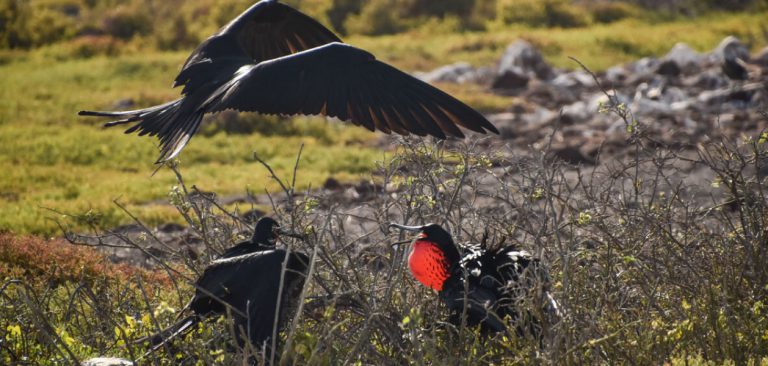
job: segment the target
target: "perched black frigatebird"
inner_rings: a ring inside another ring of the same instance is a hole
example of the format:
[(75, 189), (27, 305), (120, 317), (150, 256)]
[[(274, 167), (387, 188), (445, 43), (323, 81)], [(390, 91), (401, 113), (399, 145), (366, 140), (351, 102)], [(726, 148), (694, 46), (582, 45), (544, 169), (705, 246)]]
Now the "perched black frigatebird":
[(192, 313), (156, 335), (147, 338), (154, 344), (153, 350), (157, 349), (167, 342), (193, 329), (196, 324), (207, 319), (231, 313), (234, 323), (235, 335), (239, 346), (244, 347), (247, 341), (258, 349), (271, 347), (268, 343), (272, 336), (276, 318), (278, 327), (281, 327), (286, 317), (295, 307), (305, 280), (310, 259), (304, 254), (274, 248), (279, 235), (297, 236), (293, 232), (281, 229), (278, 223), (272, 218), (264, 217), (257, 222), (252, 239), (232, 247), (220, 257), (209, 264), (195, 283), (195, 295), (180, 314), (184, 314), (189, 309)]
[(295, 236), (295, 233), (289, 231), (283, 230), (277, 221), (270, 217), (265, 216), (259, 219), (255, 225), (254, 231), (250, 239), (240, 242), (233, 246), (226, 249), (216, 260), (230, 258), (263, 250), (274, 248), (280, 234), (287, 234), (290, 236)]
[(161, 150), (158, 163), (173, 159), (197, 131), (204, 115), (230, 109), (280, 115), (321, 115), (335, 117), (369, 129), (401, 134), (430, 135), (444, 139), (448, 136), (464, 137), (457, 125), (480, 133), (499, 132), (484, 116), (465, 104), (438, 89), (378, 60), (368, 52), (345, 44), (327, 28), (301, 12), (275, 0), (264, 0), (255, 4), (197, 47), (184, 64), (173, 85), (183, 87), (180, 98), (164, 104), (138, 110), (101, 112), (81, 110), (80, 115), (119, 118), (104, 125), (108, 127), (129, 123), (136, 123), (124, 132), (158, 137)]
[[(426, 286), (438, 291), (440, 298), (451, 312), (450, 322), (458, 326), (462, 324), (462, 315), (466, 309), (465, 317), (467, 326), (481, 326), (482, 330), (488, 332), (502, 332), (507, 330), (509, 320), (518, 323), (516, 329), (518, 335), (532, 334), (537, 337), (541, 336), (536, 314), (555, 314), (559, 312), (557, 304), (547, 289), (548, 278), (538, 259), (532, 258), (529, 252), (508, 246), (493, 250), (487, 250), (478, 246), (459, 249), (448, 232), (438, 224), (429, 224), (421, 226), (408, 226), (390, 223), (390, 227), (421, 233), (411, 245), (408, 261), (410, 270), (414, 278)], [(526, 300), (538, 295), (540, 301), (531, 301), (541, 303), (541, 311), (520, 308)], [(520, 321), (521, 316), (526, 316), (525, 323)]]

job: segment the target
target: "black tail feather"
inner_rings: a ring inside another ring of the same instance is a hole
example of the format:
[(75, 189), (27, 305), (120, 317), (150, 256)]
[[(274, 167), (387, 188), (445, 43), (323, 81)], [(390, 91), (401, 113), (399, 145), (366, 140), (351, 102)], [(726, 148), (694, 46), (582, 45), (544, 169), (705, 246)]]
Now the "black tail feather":
[(181, 319), (172, 325), (154, 334), (135, 341), (134, 343), (140, 343), (149, 342), (151, 347), (148, 351), (143, 354), (139, 359), (142, 359), (151, 354), (164, 347), (176, 338), (189, 332), (201, 320), (199, 316), (193, 314)]
[(160, 141), (160, 155), (156, 163), (162, 163), (176, 157), (198, 128), (206, 111), (195, 107), (196, 103), (186, 97), (163, 104), (143, 109), (127, 111), (81, 111), (77, 114), (82, 116), (115, 117), (119, 119), (105, 123), (103, 127), (107, 128), (134, 122), (139, 122), (127, 129), (124, 133), (132, 133), (137, 132), (139, 136), (149, 135), (158, 137)]

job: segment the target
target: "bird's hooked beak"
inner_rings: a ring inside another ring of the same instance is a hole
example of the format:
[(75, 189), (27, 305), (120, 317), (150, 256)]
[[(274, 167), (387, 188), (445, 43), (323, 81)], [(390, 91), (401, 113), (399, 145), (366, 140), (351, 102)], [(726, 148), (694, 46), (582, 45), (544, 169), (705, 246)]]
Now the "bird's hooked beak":
[[(422, 232), (426, 226), (408, 226), (394, 223), (390, 223), (388, 226), (388, 230), (393, 227), (401, 230), (413, 232)], [(407, 243), (411, 241), (412, 240), (408, 240), (404, 241), (398, 242), (391, 244), (392, 247)], [(420, 237), (427, 235), (423, 233), (422, 233)]]
[(295, 238), (300, 239), (304, 239), (304, 235), (300, 233), (288, 229), (284, 229), (281, 227), (277, 227), (275, 230), (276, 234), (280, 235), (281, 236), (286, 236)]
[(425, 226), (409, 226), (393, 223), (388, 224), (388, 229), (393, 228), (393, 227), (402, 230), (413, 232), (422, 232)]

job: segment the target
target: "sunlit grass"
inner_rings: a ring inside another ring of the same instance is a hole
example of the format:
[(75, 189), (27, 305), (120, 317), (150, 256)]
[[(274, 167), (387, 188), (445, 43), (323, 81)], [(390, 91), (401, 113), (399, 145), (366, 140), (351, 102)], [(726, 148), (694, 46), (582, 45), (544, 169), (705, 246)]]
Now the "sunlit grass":
[[(173, 174), (164, 168), (153, 176), (157, 154), (154, 139), (123, 135), (119, 129), (103, 130), (98, 119), (77, 117), (76, 112), (82, 109), (113, 109), (118, 101), (130, 101), (137, 108), (178, 98), (178, 91), (169, 87), (188, 52), (152, 52), (139, 43), (127, 44), (121, 57), (77, 58), (64, 43), (29, 52), (3, 51), (0, 64), (0, 160), (4, 173), (0, 180), (0, 230), (55, 235), (58, 230), (45, 207), (68, 213), (92, 209), (100, 211), (107, 222), (118, 224), (128, 220), (111, 201), (118, 198), (129, 207), (146, 214), (146, 221), (157, 222), (173, 219), (170, 210), (160, 205), (174, 182)], [(711, 50), (726, 35), (757, 39), (753, 47), (760, 47), (759, 25), (765, 14), (716, 14), (696, 19), (659, 23), (636, 19), (577, 29), (532, 29), (520, 27), (496, 27), (484, 32), (450, 33), (431, 31), (426, 27), (403, 34), (379, 37), (347, 37), (349, 43), (369, 50), (381, 59), (409, 71), (424, 70), (459, 61), (467, 61), (478, 66), (493, 65), (508, 44), (519, 38), (527, 39), (539, 47), (549, 62), (558, 67), (573, 68), (577, 66), (566, 57), (574, 56), (595, 71), (644, 56), (662, 56), (678, 41), (686, 42), (699, 51)], [(351, 180), (371, 171), (382, 152), (366, 144), (379, 137), (361, 128), (315, 118), (294, 120), (291, 134), (229, 134), (204, 128), (180, 156), (181, 167), (190, 184), (226, 195), (277, 189), (264, 170), (252, 157), (254, 151), (281, 173), (289, 172), (301, 143), (306, 144), (298, 187), (319, 186), (329, 176)], [(442, 88), (485, 113), (504, 111), (512, 102), (511, 98), (494, 95), (480, 86), (442, 84)]]
[[(46, 51), (25, 55), (22, 60), (0, 66), (4, 78), (0, 79), (0, 162), (6, 172), (0, 180), (0, 230), (24, 233), (56, 234), (58, 229), (51, 217), (56, 218), (48, 209), (69, 213), (80, 213), (91, 209), (99, 212), (104, 222), (117, 225), (128, 220), (111, 201), (118, 199), (132, 210), (138, 210), (150, 224), (173, 220), (172, 210), (160, 205), (175, 182), (173, 174), (165, 168), (153, 175), (157, 153), (154, 139), (123, 134), (121, 129), (101, 129), (99, 120), (77, 117), (77, 111), (83, 109), (111, 109), (117, 100), (131, 99), (137, 107), (155, 104), (177, 97), (178, 92), (169, 87), (179, 65), (186, 56), (182, 53), (163, 53), (133, 54), (115, 59), (101, 57), (60, 61), (45, 57)], [(302, 119), (284, 122), (296, 124), (297, 136), (264, 136), (257, 134), (229, 134), (222, 132), (197, 136), (180, 156), (181, 168), (190, 184), (222, 194), (241, 194), (248, 190), (260, 193), (279, 188), (268, 178), (266, 170), (252, 158), (254, 151), (283, 176), (292, 169), (300, 146), (305, 143), (302, 174), (297, 180), (299, 187), (319, 186), (330, 176), (347, 180), (358, 179), (359, 174), (370, 171), (381, 153), (363, 145), (377, 136), (362, 129), (318, 118)]]
[(345, 39), (350, 43), (370, 50), (378, 57), (410, 70), (427, 70), (453, 62), (464, 61), (477, 65), (491, 65), (497, 62), (505, 47), (516, 39), (523, 38), (535, 44), (541, 50), (548, 62), (558, 67), (573, 69), (578, 66), (567, 57), (575, 57), (593, 70), (598, 71), (620, 63), (631, 61), (644, 56), (663, 56), (676, 42), (684, 42), (700, 52), (711, 51), (725, 36), (734, 35), (745, 41), (752, 39), (757, 40), (752, 46), (756, 49), (766, 45), (759, 24), (766, 17), (766, 13), (743, 14), (714, 14), (693, 19), (662, 22), (639, 19), (628, 19), (608, 24), (597, 24), (589, 27), (564, 29), (554, 28), (536, 28), (497, 26), (483, 32), (449, 33), (433, 32), (428, 29), (417, 30), (404, 34), (371, 38), (356, 36)]

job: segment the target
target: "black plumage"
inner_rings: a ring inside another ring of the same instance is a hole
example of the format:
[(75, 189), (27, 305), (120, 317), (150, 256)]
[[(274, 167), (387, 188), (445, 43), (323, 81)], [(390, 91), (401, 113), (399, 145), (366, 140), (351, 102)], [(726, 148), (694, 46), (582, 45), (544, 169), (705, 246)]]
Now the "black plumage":
[[(442, 262), (447, 270), (447, 276), (439, 289), (439, 296), (450, 312), (450, 322), (458, 326), (462, 324), (462, 317), (468, 326), (480, 326), (485, 332), (506, 332), (510, 319), (516, 326), (516, 333), (521, 336), (531, 334), (537, 337), (541, 337), (540, 320), (541, 315), (556, 315), (559, 307), (547, 289), (549, 280), (545, 270), (538, 259), (533, 258), (529, 252), (518, 249), (514, 246), (506, 246), (487, 250), (483, 245), (469, 246), (457, 248), (448, 232), (435, 223), (422, 226), (408, 226), (393, 224), (393, 227), (421, 233), (412, 245), (411, 258), (415, 255), (413, 251), (417, 244), (434, 243), (433, 247), (444, 253), (438, 263)], [(411, 260), (411, 272), (420, 271)]]
[(191, 314), (180, 320), (170, 327), (151, 338), (155, 350), (172, 339), (187, 332), (200, 322), (213, 317), (230, 314), (233, 320), (236, 339), (239, 346), (244, 347), (247, 341), (258, 349), (265, 347), (269, 348), (269, 343), (276, 325), (280, 329), (286, 317), (295, 306), (304, 283), (310, 259), (305, 254), (278, 249), (274, 246), (279, 234), (293, 235), (292, 233), (281, 229), (275, 220), (263, 217), (257, 224), (252, 240), (244, 242), (230, 248), (219, 258), (210, 263), (195, 283), (196, 292), (183, 313), (191, 310)]
[(731, 57), (725, 56), (721, 65), (721, 69), (726, 76), (732, 80), (741, 81), (747, 80), (749, 77), (748, 71), (743, 60), (735, 56)]
[(125, 131), (159, 137), (161, 152), (158, 162), (166, 161), (176, 156), (198, 129), (204, 115), (228, 109), (283, 115), (321, 115), (335, 117), (369, 129), (402, 134), (430, 135), (442, 138), (449, 136), (464, 137), (457, 125), (481, 133), (498, 131), (485, 117), (465, 104), (432, 86), (377, 60), (370, 53), (345, 44), (329, 30), (316, 21), (294, 9), (275, 0), (264, 0), (255, 4), (200, 45), (187, 60), (173, 85), (182, 87), (182, 98), (168, 103), (139, 110), (107, 112), (81, 111), (81, 115), (119, 118), (107, 123), (106, 127), (129, 123), (137, 123)]
[(279, 223), (271, 217), (262, 217), (256, 223), (252, 237), (248, 240), (242, 241), (231, 247), (226, 249), (217, 259), (224, 259), (252, 253), (263, 250), (275, 248), (274, 247), (279, 237), (280, 233), (288, 234), (290, 236), (295, 234), (281, 229)]

